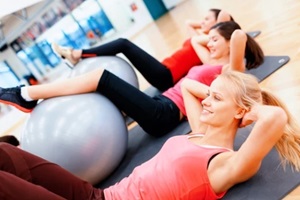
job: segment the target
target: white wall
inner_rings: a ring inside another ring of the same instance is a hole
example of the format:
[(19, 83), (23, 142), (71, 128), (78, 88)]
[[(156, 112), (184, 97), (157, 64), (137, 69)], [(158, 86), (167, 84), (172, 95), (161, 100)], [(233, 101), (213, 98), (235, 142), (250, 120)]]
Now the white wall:
[(123, 31), (129, 26), (132, 24), (131, 17), (129, 14), (127, 9), (126, 8), (126, 4), (124, 4), (124, 1), (120, 0), (98, 0), (102, 8), (105, 12), (110, 21), (114, 27), (117, 31)]
[[(151, 22), (153, 21), (153, 19), (151, 15), (143, 1), (144, 0), (123, 0), (129, 10), (129, 12), (134, 20), (135, 22), (135, 26), (141, 27), (145, 27), (147, 25)], [(137, 10), (133, 11), (132, 12), (131, 7), (130, 9), (131, 4), (135, 4), (137, 8)]]
[[(116, 29), (117, 31), (121, 32), (126, 31), (127, 33), (129, 26), (131, 30), (136, 32), (140, 30), (153, 21), (153, 20), (147, 8), (142, 0), (97, 0), (100, 2), (101, 6)], [(131, 4), (135, 4), (137, 8), (134, 12), (131, 8)], [(131, 21), (133, 18), (134, 22)]]
[(170, 9), (174, 7), (183, 1), (184, 0), (162, 0), (165, 5), (167, 9)]
[(13, 49), (9, 46), (8, 47), (5, 51), (4, 51), (0, 53), (0, 61), (7, 61), (7, 62), (15, 73), (16, 73), (19, 78), (22, 78), (24, 74), (25, 75), (30, 73), (29, 72), (25, 66), (22, 62), (17, 56)]

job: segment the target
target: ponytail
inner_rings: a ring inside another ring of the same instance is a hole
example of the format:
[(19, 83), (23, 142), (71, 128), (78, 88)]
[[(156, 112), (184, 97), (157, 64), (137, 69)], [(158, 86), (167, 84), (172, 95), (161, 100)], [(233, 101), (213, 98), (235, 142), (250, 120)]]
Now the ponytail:
[(249, 70), (250, 69), (255, 68), (262, 64), (264, 60), (264, 55), (263, 51), (259, 45), (252, 37), (247, 34), (247, 39), (245, 51), (246, 64), (246, 68)]
[(278, 141), (275, 146), (279, 154), (282, 161), (283, 166), (285, 167), (287, 163), (291, 164), (296, 171), (300, 171), (300, 128), (297, 122), (284, 104), (279, 99), (269, 92), (267, 91), (262, 91), (263, 104), (265, 105), (269, 105), (278, 106), (284, 109), (288, 117), (288, 122), (285, 127), (284, 132), (282, 136)]
[[(264, 60), (264, 55), (263, 51), (260, 46), (252, 37), (247, 34), (246, 33), (247, 38), (245, 50), (244, 54), (245, 54), (246, 63), (246, 67), (248, 70), (254, 68), (255, 68), (262, 64)], [(211, 29), (216, 29), (219, 33), (221, 36), (225, 38), (225, 40), (230, 41), (231, 37), (235, 30), (240, 29), (241, 29), (240, 25), (234, 21), (226, 21), (224, 22), (220, 22), (212, 26)]]

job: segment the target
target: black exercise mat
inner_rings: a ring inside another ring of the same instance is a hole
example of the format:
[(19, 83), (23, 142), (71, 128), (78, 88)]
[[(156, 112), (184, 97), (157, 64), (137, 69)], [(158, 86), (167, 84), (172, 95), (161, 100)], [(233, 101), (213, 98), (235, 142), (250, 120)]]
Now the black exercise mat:
[(254, 38), (261, 34), (261, 31), (249, 31), (251, 32), (246, 32), (247, 34), (253, 38)]
[(256, 68), (255, 69), (247, 70), (246, 73), (249, 73), (254, 75), (261, 81), (268, 77), (269, 76), (284, 65), (290, 60), (289, 56), (266, 56), (265, 55), (263, 64)]
[[(265, 158), (262, 163), (261, 167), (257, 174), (246, 182), (236, 185), (230, 189), (227, 193), (222, 199), (223, 200), (280, 200), (288, 194), (295, 188), (300, 184), (300, 172), (294, 172), (289, 165), (285, 170), (280, 164), (279, 156), (277, 152), (274, 148)], [(246, 127), (238, 131), (234, 146), (235, 149), (238, 149), (245, 140), (250, 133), (251, 127)]]

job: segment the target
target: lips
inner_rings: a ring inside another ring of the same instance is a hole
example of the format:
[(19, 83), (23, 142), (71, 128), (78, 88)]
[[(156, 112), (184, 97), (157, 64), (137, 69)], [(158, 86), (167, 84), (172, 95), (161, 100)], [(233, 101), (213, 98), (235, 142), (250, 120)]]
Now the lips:
[(202, 114), (211, 114), (212, 112), (206, 109), (203, 109), (202, 112)]
[(215, 49), (210, 48), (210, 53), (216, 52), (215, 51)]

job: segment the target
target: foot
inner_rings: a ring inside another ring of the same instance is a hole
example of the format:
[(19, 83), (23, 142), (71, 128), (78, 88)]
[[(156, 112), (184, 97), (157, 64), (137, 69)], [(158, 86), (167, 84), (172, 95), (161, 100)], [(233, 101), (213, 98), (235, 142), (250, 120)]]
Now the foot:
[(51, 43), (53, 44), (51, 45), (52, 49), (56, 54), (58, 56), (62, 58), (70, 68), (73, 68), (79, 61), (79, 59), (75, 59), (72, 55), (72, 50), (73, 49), (69, 48), (62, 47), (55, 43)]
[(11, 105), (22, 111), (27, 113), (31, 112), (36, 105), (37, 105), (37, 101), (25, 101), (21, 95), (21, 88), (19, 85), (18, 87), (8, 88), (1, 88), (0, 86), (0, 102), (4, 103), (5, 104)]

